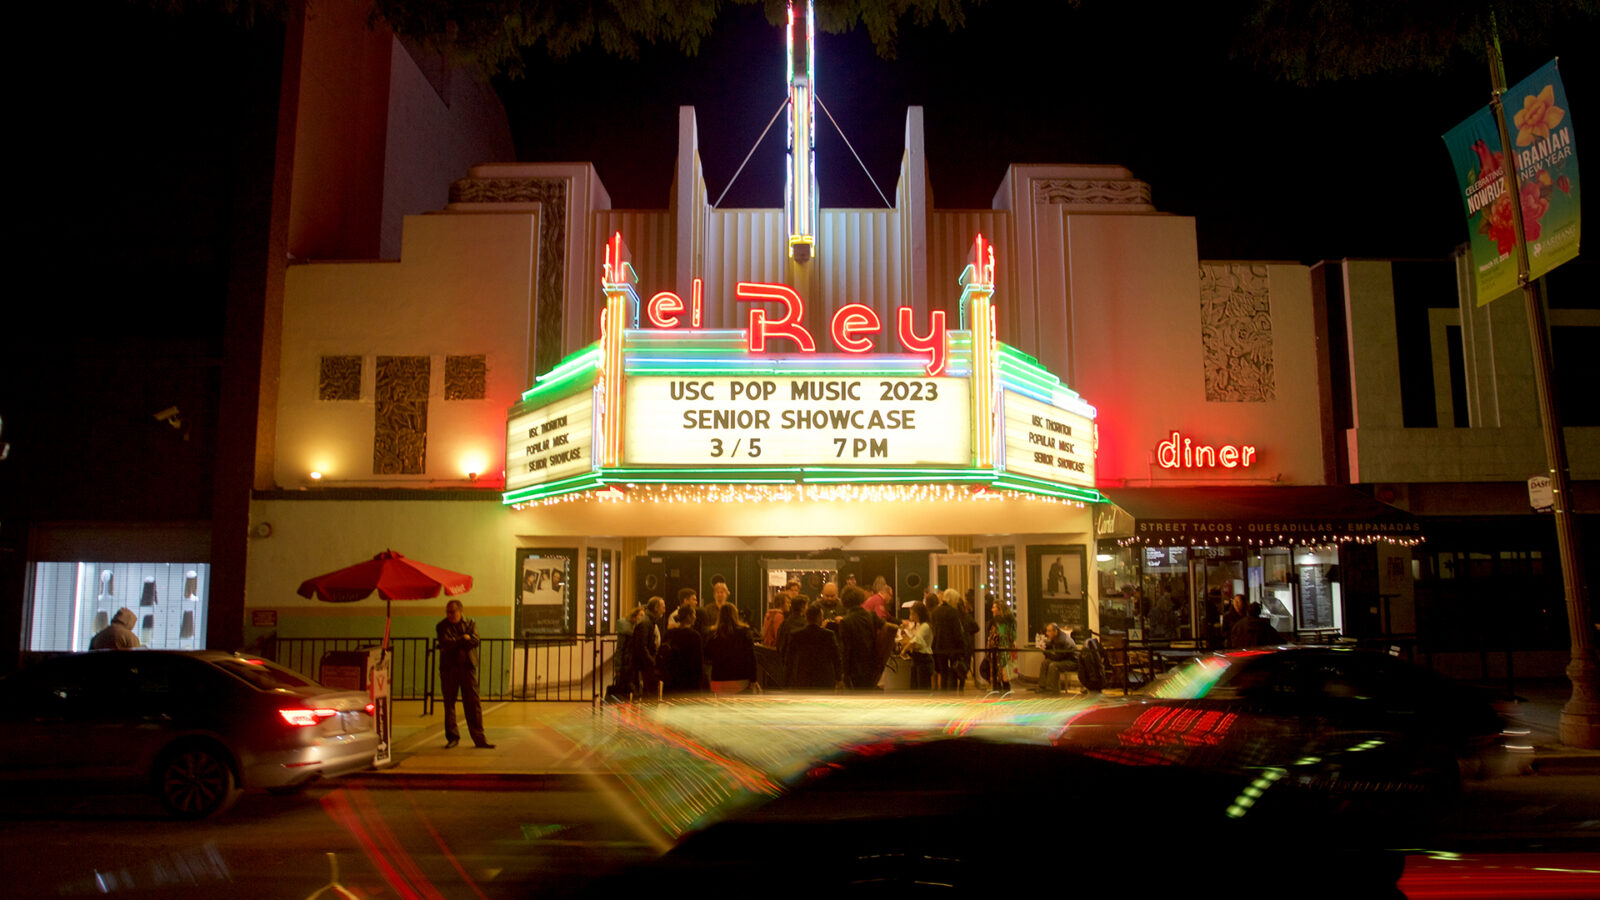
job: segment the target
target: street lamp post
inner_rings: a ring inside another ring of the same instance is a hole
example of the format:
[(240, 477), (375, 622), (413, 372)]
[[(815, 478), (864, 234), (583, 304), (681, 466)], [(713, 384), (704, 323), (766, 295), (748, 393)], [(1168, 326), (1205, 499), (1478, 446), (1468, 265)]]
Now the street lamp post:
[(1562, 709), (1559, 734), (1563, 745), (1593, 749), (1600, 748), (1600, 698), (1597, 694), (1597, 668), (1592, 646), (1592, 628), (1578, 535), (1573, 515), (1565, 443), (1551, 382), (1553, 363), (1543, 299), (1530, 273), (1517, 168), (1502, 103), (1506, 88), (1497, 30), (1491, 18), (1489, 53), (1493, 89), (1490, 105), (1502, 145), (1502, 172), (1512, 211), (1518, 279), (1524, 298), (1532, 347), (1535, 386), (1554, 501), (1554, 515), (1570, 636), (1570, 657), (1566, 671), (1572, 686), (1572, 695)]

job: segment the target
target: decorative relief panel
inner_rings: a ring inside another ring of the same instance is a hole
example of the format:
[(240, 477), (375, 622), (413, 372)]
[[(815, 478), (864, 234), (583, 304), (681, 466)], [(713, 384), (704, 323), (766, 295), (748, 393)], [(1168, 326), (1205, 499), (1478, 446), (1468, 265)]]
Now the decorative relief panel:
[(1090, 207), (1129, 206), (1153, 211), (1149, 184), (1136, 179), (1038, 179), (1033, 181), (1035, 202)]
[(362, 369), (362, 356), (321, 356), (318, 389), (318, 396), (321, 401), (339, 401), (344, 400), (359, 401), (361, 397)]
[(1275, 377), (1268, 269), (1263, 265), (1218, 265), (1200, 267), (1201, 325), (1206, 400), (1214, 402), (1263, 402), (1275, 399)]
[(486, 397), (486, 356), (481, 354), (465, 356), (446, 356), (445, 363), (444, 400), (480, 400)]
[(377, 357), (376, 374), (373, 474), (425, 474), (427, 418), (431, 362), (428, 356)]
[(491, 203), (536, 202), (541, 203), (538, 271), (535, 300), (535, 374), (542, 374), (550, 370), (563, 356), (562, 328), (564, 268), (567, 241), (566, 228), (568, 181), (562, 178), (468, 178), (455, 181), (450, 188), (450, 203)]

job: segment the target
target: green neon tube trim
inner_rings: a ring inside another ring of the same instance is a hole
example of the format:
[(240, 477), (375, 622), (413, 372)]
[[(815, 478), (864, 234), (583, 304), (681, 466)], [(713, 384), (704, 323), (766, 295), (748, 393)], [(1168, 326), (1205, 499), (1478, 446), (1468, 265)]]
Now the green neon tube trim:
[(524, 393), (520, 405), (525, 410), (536, 409), (592, 387), (598, 379), (598, 369), (587, 372), (580, 372), (561, 380), (537, 387)]

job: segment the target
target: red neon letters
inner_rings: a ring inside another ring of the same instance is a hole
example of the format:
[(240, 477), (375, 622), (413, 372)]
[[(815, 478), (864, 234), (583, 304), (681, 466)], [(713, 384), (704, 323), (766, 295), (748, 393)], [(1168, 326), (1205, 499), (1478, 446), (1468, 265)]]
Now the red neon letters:
[(931, 377), (935, 377), (943, 372), (947, 364), (946, 315), (942, 309), (929, 312), (929, 330), (927, 336), (918, 336), (913, 329), (913, 310), (907, 307), (899, 307), (897, 314), (898, 334), (902, 344), (909, 350), (926, 353), (929, 357), (926, 372)]
[(1170, 439), (1158, 443), (1156, 454), (1157, 464), (1166, 469), (1195, 468), (1248, 468), (1256, 461), (1257, 449), (1254, 445), (1223, 445), (1219, 447), (1196, 444), (1189, 438), (1181, 437), (1179, 432), (1173, 431)]
[(755, 308), (750, 311), (748, 335), (749, 350), (754, 353), (765, 352), (768, 337), (780, 337), (793, 341), (801, 352), (815, 352), (816, 346), (813, 337), (803, 326), (804, 304), (798, 293), (787, 285), (737, 282), (735, 294), (737, 300), (758, 302), (775, 301), (783, 304), (784, 316), (776, 322), (768, 322), (766, 309)]
[(876, 332), (881, 328), (881, 322), (875, 310), (862, 304), (849, 304), (838, 309), (832, 318), (830, 328), (834, 343), (844, 352), (856, 354), (865, 353), (873, 349), (873, 341), (869, 338), (856, 336), (863, 332)]
[[(777, 337), (790, 341), (802, 352), (816, 352), (816, 340), (803, 324), (805, 302), (793, 288), (779, 284), (738, 282), (735, 291), (736, 300), (754, 303), (776, 302), (781, 304), (781, 315), (773, 321), (765, 308), (751, 308), (746, 345), (751, 353), (769, 352), (768, 341)], [(946, 312), (939, 310), (929, 312), (929, 327), (925, 334), (917, 334), (914, 325), (914, 309), (902, 307), (897, 310), (897, 335), (907, 350), (927, 356), (926, 374), (932, 378), (943, 374), (948, 362)], [(879, 314), (869, 306), (856, 303), (846, 305), (835, 311), (830, 321), (830, 335), (835, 345), (844, 353), (861, 354), (873, 351), (877, 345), (872, 336), (883, 327)], [(688, 311), (692, 328), (701, 326), (703, 303), (703, 281), (696, 277), (692, 283), (693, 294), (688, 304), (674, 291), (660, 291), (645, 304), (645, 317), (653, 327), (669, 329), (682, 325), (682, 314)]]
[[(646, 306), (646, 315), (651, 324), (659, 328), (675, 328), (679, 323), (679, 316), (686, 308), (683, 300), (676, 293), (669, 291), (661, 291), (651, 297)], [(692, 280), (692, 289), (691, 302), (687, 308), (690, 313), (691, 327), (699, 329), (702, 319), (703, 297), (703, 280), (697, 277)]]

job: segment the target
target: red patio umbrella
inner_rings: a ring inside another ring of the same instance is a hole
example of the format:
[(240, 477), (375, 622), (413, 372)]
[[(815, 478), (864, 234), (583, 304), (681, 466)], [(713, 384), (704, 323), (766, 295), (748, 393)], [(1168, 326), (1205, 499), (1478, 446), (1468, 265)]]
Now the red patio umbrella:
[(471, 576), (418, 562), (391, 550), (386, 550), (367, 561), (306, 580), (299, 587), (297, 592), (304, 597), (314, 597), (327, 602), (353, 602), (366, 598), (376, 591), (386, 602), (385, 651), (389, 643), (389, 601), (436, 598), (441, 592), (452, 597), (469, 591), (474, 583)]

